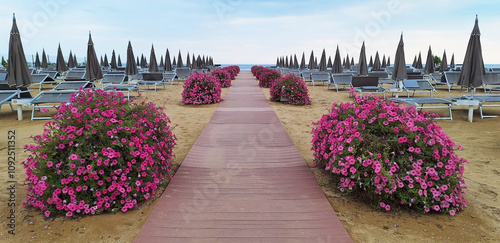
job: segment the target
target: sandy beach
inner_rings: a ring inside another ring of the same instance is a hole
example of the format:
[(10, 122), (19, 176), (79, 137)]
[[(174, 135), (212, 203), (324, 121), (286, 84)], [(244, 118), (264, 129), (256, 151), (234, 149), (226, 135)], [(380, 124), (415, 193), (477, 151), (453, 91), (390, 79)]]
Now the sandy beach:
[[(500, 242), (500, 203), (497, 198), (500, 191), (500, 173), (497, 149), (500, 139), (500, 118), (488, 118), (481, 120), (476, 110), (473, 124), (467, 121), (467, 112), (463, 110), (453, 110), (454, 121), (438, 120), (439, 124), (453, 141), (463, 146), (457, 153), (469, 161), (464, 176), (469, 188), (465, 193), (469, 207), (455, 216), (432, 214), (422, 214), (396, 209), (386, 212), (376, 211), (368, 203), (353, 197), (345, 197), (332, 187), (328, 173), (316, 168), (310, 169), (354, 242)], [(3, 105), (0, 114), (0, 179), (2, 183), (0, 198), (0, 236), (4, 242), (131, 242), (139, 231), (153, 208), (160, 194), (147, 203), (143, 203), (137, 209), (122, 213), (100, 215), (72, 219), (61, 217), (46, 219), (39, 210), (22, 207), (26, 190), (22, 186), (25, 176), (21, 163), (29, 154), (24, 152), (23, 145), (31, 143), (30, 136), (42, 133), (45, 120), (30, 121), (31, 112), (24, 112), (24, 121), (17, 121), (17, 114), (11, 111), (9, 105)], [(174, 169), (181, 165), (185, 157), (218, 106), (217, 104), (200, 106), (183, 105), (181, 101), (182, 84), (175, 84), (154, 92), (144, 92), (143, 96), (160, 106), (166, 107), (166, 113), (176, 127), (173, 132), (178, 138), (173, 161)], [(307, 166), (311, 167), (313, 160), (311, 148), (311, 123), (320, 119), (333, 102), (348, 102), (352, 100), (346, 92), (338, 93), (323, 86), (308, 86), (312, 103), (308, 106), (295, 106), (276, 103), (270, 104), (299, 150)], [(9, 179), (8, 158), (8, 131), (15, 131), (16, 159), (16, 166), (14, 178)], [(466, 93), (458, 89), (450, 94), (447, 90), (438, 90), (436, 97), (456, 96)], [(10, 215), (15, 215), (15, 235), (8, 234), (8, 224)], [(10, 180), (15, 181), (15, 194), (11, 195), (7, 189)], [(8, 202), (11, 197), (15, 198), (15, 212), (11, 214)], [(500, 108), (486, 108), (485, 113), (500, 114)], [(269, 98), (269, 89), (262, 88), (262, 92)], [(223, 95), (230, 89), (224, 88)], [(446, 115), (439, 110), (439, 114)]]

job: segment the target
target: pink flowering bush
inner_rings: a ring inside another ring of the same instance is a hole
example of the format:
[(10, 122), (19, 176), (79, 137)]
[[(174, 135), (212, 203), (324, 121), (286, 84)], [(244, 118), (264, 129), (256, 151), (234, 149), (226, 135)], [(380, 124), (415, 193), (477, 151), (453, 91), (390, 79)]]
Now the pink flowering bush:
[(25, 206), (30, 205), (42, 210), (46, 217), (63, 214), (67, 216), (97, 214), (105, 212), (127, 211), (156, 194), (157, 187), (166, 179), (170, 179), (169, 168), (176, 137), (171, 133), (170, 121), (161, 108), (151, 103), (131, 101), (124, 98), (122, 93), (109, 93), (99, 90), (79, 90), (78, 95), (71, 98), (71, 103), (63, 103), (58, 109), (53, 121), (46, 122), (43, 134), (34, 137), (35, 145), (26, 145), (25, 148), (32, 153), (23, 164), (25, 169), (27, 190)]
[(239, 75), (240, 70), (239, 66), (233, 65), (234, 66), (230, 66), (222, 68), (222, 69), (226, 71), (230, 74), (231, 78), (231, 80), (234, 80), (237, 75), (238, 73)]
[(452, 141), (433, 120), (429, 112), (418, 113), (414, 106), (400, 106), (391, 101), (369, 96), (356, 96), (354, 104), (349, 103), (333, 104), (330, 113), (322, 117), (318, 122), (314, 123), (312, 145), (316, 165), (331, 171), (338, 187), (342, 193), (357, 193), (374, 203), (380, 208), (388, 211), (396, 205), (423, 212), (441, 212), (453, 215), (467, 206), (467, 202), (463, 198), (465, 183), (463, 176), (465, 159), (457, 156), (454, 152), (454, 148), (461, 148)]
[(260, 76), (256, 77), (259, 79), (259, 86), (265, 88), (271, 88), (273, 84), (277, 80), (281, 78), (281, 74), (278, 70), (265, 68), (261, 73), (260, 71)]
[(305, 83), (301, 78), (294, 74), (287, 74), (287, 75), (275, 81), (272, 85), (270, 92), (270, 100), (276, 102), (282, 101), (285, 103), (297, 105), (307, 105), (312, 104), (308, 93), (308, 89)]
[(260, 77), (261, 72), (263, 72), (266, 68), (262, 66), (252, 66), (251, 71), (251, 72), (258, 80), (259, 75)]
[(231, 76), (229, 72), (224, 69), (217, 69), (213, 71), (212, 70), (211, 74), (216, 77), (219, 81), (221, 85), (222, 88), (229, 87), (231, 86)]
[(196, 105), (205, 104), (217, 103), (223, 100), (221, 97), (221, 84), (218, 79), (214, 76), (208, 74), (193, 72), (184, 83), (182, 95), (182, 100), (184, 104), (192, 104)]

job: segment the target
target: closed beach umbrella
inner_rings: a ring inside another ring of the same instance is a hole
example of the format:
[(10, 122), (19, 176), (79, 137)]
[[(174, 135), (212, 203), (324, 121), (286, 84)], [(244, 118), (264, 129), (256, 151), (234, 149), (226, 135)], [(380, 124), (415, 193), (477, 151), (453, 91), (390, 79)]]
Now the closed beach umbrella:
[(191, 60), (189, 53), (190, 52), (187, 52), (186, 65), (186, 67), (192, 67)]
[(419, 69), (423, 69), (422, 59), (421, 56), (421, 52), (419, 52), (419, 53), (416, 64), (415, 68)]
[(348, 53), (346, 56), (346, 61), (345, 68), (348, 70), (352, 69), (351, 68), (351, 64), (350, 59)]
[(62, 52), (60, 45), (61, 44), (59, 44), (57, 56), (56, 63), (56, 69), (59, 73), (60, 72), (68, 71), (68, 67), (66, 65)]
[(299, 65), (298, 60), (296, 54), (294, 54), (294, 69), (299, 69)]
[(116, 69), (117, 68), (116, 55), (114, 50), (113, 49), (112, 53), (110, 65), (112, 69)]
[(407, 78), (406, 65), (405, 60), (404, 45), (403, 38), (403, 34), (401, 34), (400, 40), (396, 51), (394, 64), (394, 68), (392, 74), (392, 79), (396, 81), (401, 81)]
[(303, 52), (300, 65), (300, 69), (302, 70), (306, 68), (305, 55), (305, 53)]
[(450, 63), (450, 68), (455, 68), (454, 54), (453, 52), (452, 57)]
[(417, 55), (415, 55), (414, 60), (412, 64), (413, 67), (416, 67), (417, 59)]
[(358, 70), (357, 74), (360, 76), (363, 76), (368, 74), (368, 70), (366, 56), (365, 47), (365, 43), (363, 42), (361, 49), (358, 65)]
[(310, 70), (315, 69), (314, 60), (315, 60), (314, 53), (315, 52), (311, 51), (310, 58), (308, 64), (308, 69)]
[(196, 63), (196, 58), (194, 52), (192, 55), (192, 59), (191, 63), (192, 67), (190, 68), (194, 69), (196, 64), (195, 61)]
[(327, 66), (326, 54), (325, 49), (323, 49), (319, 65), (319, 71), (323, 72), (327, 71), (327, 67), (326, 64)]
[(41, 68), (45, 68), (44, 69), (48, 68), (48, 63), (45, 51), (44, 50), (43, 48), (42, 55), (42, 59)]
[(76, 54), (73, 54), (73, 60), (75, 67), (78, 66), (78, 62), (76, 56)]
[(164, 62), (163, 55), (161, 55), (160, 60), (159, 67), (164, 67)]
[(164, 70), (167, 71), (172, 71), (172, 65), (169, 52), (168, 48), (167, 47), (165, 58), (165, 66)]
[(327, 68), (332, 68), (333, 66), (332, 59), (331, 61), (331, 56), (328, 57)]
[(351, 57), (351, 64), (350, 62), (351, 66), (353, 66), (355, 65), (354, 59), (355, 58)]
[(370, 60), (368, 66), (369, 67), (373, 67), (373, 60), (372, 56), (370, 56)]
[(100, 67), (99, 66), (98, 60), (95, 51), (93, 41), (92, 42), (90, 31), (89, 34), (89, 38), (87, 52), (86, 74), (86, 80), (90, 81), (94, 81), (98, 79), (102, 79), (103, 75)]
[(285, 59), (285, 65), (284, 63), (286, 69), (287, 68), (289, 67), (288, 60), (288, 56), (286, 56)]
[(102, 66), (108, 68), (109, 66), (109, 62), (107, 56), (107, 54), (105, 54), (104, 59), (104, 66)]
[(147, 61), (143, 54), (141, 54), (140, 65), (141, 68), (146, 68), (147, 66)]
[(138, 56), (137, 55), (136, 61), (136, 65), (138, 65), (138, 67), (141, 63), (141, 59), (140, 61)]
[(179, 51), (177, 61), (177, 66), (178, 68), (182, 68), (184, 66), (183, 63), (180, 49)]
[(104, 64), (103, 58), (101, 54), (100, 61), (100, 66), (103, 66)]
[(172, 65), (173, 67), (177, 67), (176, 61), (176, 57), (174, 55)]
[(385, 54), (384, 54), (382, 59), (381, 68), (385, 68), (387, 66)]
[(155, 53), (153, 45), (152, 45), (150, 57), (149, 73), (150, 72), (159, 72), (159, 70)]
[(137, 65), (135, 59), (133, 51), (131, 44), (131, 43), (129, 40), (127, 51), (127, 55), (125, 73), (128, 75), (134, 75), (138, 73)]
[(429, 74), (432, 73), (434, 73), (434, 58), (431, 50), (431, 46), (429, 46), (428, 54), (427, 56), (425, 68), (425, 72)]
[(69, 54), (68, 61), (68, 68), (73, 68), (77, 65), (74, 63), (74, 60), (73, 55), (71, 49)]
[(38, 52), (36, 52), (35, 64), (35, 68), (38, 69), (42, 68), (41, 67), (41, 64)]
[(118, 67), (122, 67), (123, 65), (122, 64), (120, 55), (118, 55), (118, 59), (117, 63)]
[(341, 64), (341, 60), (340, 53), (338, 45), (337, 44), (336, 54), (335, 52), (334, 60), (332, 66), (332, 73), (342, 73), (343, 71), (342, 65)]
[(480, 39), (480, 31), (478, 25), (478, 19), (477, 14), (474, 26), (469, 40), (461, 70), (459, 79), (457, 84), (471, 89), (473, 95), (474, 88), (478, 87), (482, 85), (482, 78), (485, 73), (484, 63), (483, 61), (481, 44)]
[(446, 51), (444, 51), (441, 63), (441, 66), (440, 67), (442, 72), (448, 70), (448, 66), (447, 61)]
[(387, 66), (391, 66), (390, 57), (391, 56), (388, 56), (387, 61)]
[(31, 86), (32, 80), (24, 52), (19, 31), (16, 22), (15, 15), (13, 15), (13, 22), (11, 31), (10, 36), (9, 44), (8, 63), (7, 69), (8, 75), (7, 81), (9, 86), (18, 88), (22, 87), (26, 87)]
[(381, 64), (379, 54), (377, 50), (375, 57), (372, 69), (377, 70), (381, 69)]

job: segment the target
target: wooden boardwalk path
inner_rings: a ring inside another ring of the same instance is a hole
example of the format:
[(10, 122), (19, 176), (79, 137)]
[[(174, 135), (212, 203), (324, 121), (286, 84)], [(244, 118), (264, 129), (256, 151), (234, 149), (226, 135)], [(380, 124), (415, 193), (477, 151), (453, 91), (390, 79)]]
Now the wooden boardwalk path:
[(349, 236), (296, 148), (249, 71), (244, 71), (239, 74), (209, 123), (195, 143), (171, 182), (157, 203), (134, 242), (160, 242), (353, 242)]

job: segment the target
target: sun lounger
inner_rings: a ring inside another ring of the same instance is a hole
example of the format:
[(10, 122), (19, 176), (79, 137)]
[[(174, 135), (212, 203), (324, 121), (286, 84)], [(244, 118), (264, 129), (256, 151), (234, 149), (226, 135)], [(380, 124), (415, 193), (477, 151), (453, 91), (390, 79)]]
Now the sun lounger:
[(393, 80), (389, 77), (389, 73), (388, 73), (385, 71), (373, 71), (368, 73), (368, 77), (378, 77), (379, 81), (378, 80), (379, 84), (390, 84), (390, 85), (394, 84)]
[(176, 73), (172, 73), (172, 72), (170, 73), (163, 73), (163, 82), (166, 83), (170, 83), (170, 85), (173, 85), (174, 80), (175, 82)]
[(40, 74), (31, 74), (32, 80), (32, 85), (39, 85), (39, 91), (41, 90), (43, 85), (45, 84), (49, 84), (54, 85), (60, 83), (56, 81), (49, 75), (50, 74), (44, 73)]
[[(498, 115), (484, 115), (483, 112), (483, 107), (500, 107), (500, 95), (490, 94), (487, 94), (483, 95), (464, 95), (459, 98), (471, 100), (475, 100), (479, 102), (478, 108), (479, 108), (481, 119), (486, 118), (494, 117), (498, 117)], [(494, 103), (492, 104), (485, 104), (487, 103)]]
[(437, 92), (436, 91), (429, 81), (425, 79), (414, 80), (412, 79), (405, 79), (407, 80), (403, 80), (403, 89), (407, 92), (407, 96), (410, 97), (410, 92), (414, 93), (413, 94), (414, 97), (415, 93), (429, 93), (430, 97), (434, 96), (433, 95), (433, 92)]
[(191, 72), (191, 68), (190, 68), (184, 67), (186, 68), (177, 68), (176, 71), (176, 75), (178, 80), (185, 80), (190, 76)]
[(429, 74), (430, 77), (436, 86), (445, 86), (447, 87), (449, 92), (451, 92), (451, 89), (453, 86), (458, 84), (458, 80), (459, 78), (460, 72), (455, 72), (449, 71), (451, 72), (444, 72), (443, 74), (437, 73)]
[(485, 93), (499, 92), (500, 90), (500, 72), (495, 72), (489, 72), (484, 75), (483, 76), (483, 86)]
[(92, 82), (88, 81), (62, 81), (64, 82), (60, 82), (52, 91), (61, 91), (66, 90), (79, 91), (80, 88), (93, 88), (94, 86)]
[(314, 87), (316, 83), (322, 83), (324, 84), (330, 82), (330, 73), (326, 72), (312, 72), (311, 75), (311, 81)]
[(0, 72), (0, 82), (6, 81), (7, 79), (8, 73), (6, 72)]
[(339, 92), (339, 87), (342, 87), (346, 90), (344, 91), (349, 91), (350, 86), (351, 88), (351, 83), (353, 76), (352, 74), (348, 74), (340, 73), (342, 74), (333, 73), (335, 74), (331, 74), (331, 81), (329, 82), (327, 82), (327, 88), (328, 90), (330, 85), (334, 85), (336, 89), (337, 92)]
[(452, 101), (440, 98), (430, 97), (413, 97), (411, 98), (398, 98), (394, 99), (395, 102), (402, 103), (415, 106), (416, 108), (420, 110), (425, 109), (441, 109), (445, 108), (448, 109), (449, 115), (448, 117), (440, 117), (435, 119), (446, 119), (453, 120), (451, 106), (454, 105)]
[(103, 86), (109, 84), (122, 84), (129, 79), (128, 78), (125, 74), (109, 74), (109, 73), (103, 75), (103, 80), (102, 78), (101, 83)]
[(49, 76), (50, 77), (55, 80), (56, 78), (60, 76), (60, 75), (57, 71), (43, 70), (42, 70), (38, 73), (41, 74), (48, 74)]
[(69, 102), (73, 94), (77, 94), (79, 90), (62, 90), (58, 91), (44, 91), (40, 93), (34, 98), (31, 100), (30, 105), (32, 105), (32, 113), (31, 120), (42, 119), (50, 119), (53, 117), (35, 117), (35, 111), (39, 111), (43, 108), (51, 108), (55, 106), (53, 105), (60, 104), (64, 102)]
[[(165, 84), (163, 81), (163, 74), (161, 73), (143, 73), (143, 79), (138, 81), (132, 81), (131, 84), (135, 84), (135, 85), (139, 86), (139, 91), (157, 91), (157, 86), (162, 84), (165, 90)], [(154, 87), (154, 90), (150, 90), (149, 87)], [(146, 89), (141, 89), (141, 87), (146, 87)]]
[(301, 74), (301, 76), (304, 82), (311, 82), (311, 71), (307, 70), (303, 70)]
[(382, 87), (380, 87), (378, 81), (378, 77), (360, 77), (356, 76), (358, 77), (353, 77), (351, 83), (351, 87), (353, 87), (355, 92), (359, 92), (361, 96), (364, 93), (382, 93), (385, 99), (385, 91), (387, 90)]
[(69, 71), (64, 78), (66, 80), (70, 80), (85, 79), (86, 70), (84, 69), (80, 69), (76, 68), (69, 70)]
[(101, 82), (102, 88), (102, 90), (109, 92), (117, 92), (126, 93), (127, 95), (127, 99), (130, 99), (130, 93), (136, 90), (139, 94), (139, 88), (137, 85), (127, 84), (125, 83), (128, 79), (127, 75), (123, 74), (124, 73), (118, 74), (108, 74), (110, 73), (103, 75), (103, 78)]

